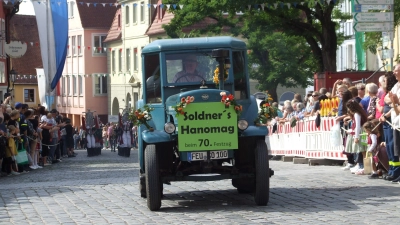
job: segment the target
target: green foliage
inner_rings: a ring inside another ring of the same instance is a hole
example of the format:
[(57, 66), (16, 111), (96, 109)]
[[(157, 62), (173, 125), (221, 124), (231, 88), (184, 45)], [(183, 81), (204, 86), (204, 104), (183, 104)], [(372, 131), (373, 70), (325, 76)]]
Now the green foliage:
[(250, 33), (248, 40), (248, 45), (250, 49), (253, 49), (249, 57), (251, 63), (250, 77), (257, 80), (259, 83), (257, 88), (260, 90), (269, 90), (273, 96), (274, 99), (277, 99), (274, 92), (278, 83), (286, 87), (295, 87), (300, 86), (305, 87), (311, 84), (310, 80), (317, 68), (316, 62), (313, 57), (307, 44), (302, 37), (289, 36), (280, 32), (274, 32), (269, 34), (265, 34), (264, 38), (260, 40), (259, 38), (263, 32), (261, 31)]
[[(171, 10), (175, 15), (170, 24), (163, 26), (168, 35), (173, 38), (189, 36), (212, 35), (219, 35), (226, 33), (246, 39), (248, 43), (248, 48), (253, 52), (250, 56), (251, 77), (258, 80), (260, 90), (269, 90), (273, 97), (276, 98), (276, 87), (280, 84), (287, 87), (300, 86), (307, 86), (314, 72), (329, 71), (336, 71), (336, 54), (337, 46), (347, 38), (337, 31), (340, 25), (340, 21), (351, 18), (351, 15), (342, 13), (334, 7), (339, 1), (332, 2), (328, 4), (324, 1), (320, 1), (316, 4), (312, 1), (305, 2), (302, 6), (299, 2), (295, 7), (290, 0), (279, 1), (277, 9), (274, 8), (273, 3), (266, 3), (263, 10), (258, 0), (164, 0), (162, 4), (180, 4), (184, 5), (183, 9)], [(201, 28), (193, 30), (190, 26), (196, 24), (208, 24)], [(290, 10), (286, 4), (290, 2)], [(244, 12), (238, 16), (236, 12)], [(250, 4), (251, 10), (247, 9)]]

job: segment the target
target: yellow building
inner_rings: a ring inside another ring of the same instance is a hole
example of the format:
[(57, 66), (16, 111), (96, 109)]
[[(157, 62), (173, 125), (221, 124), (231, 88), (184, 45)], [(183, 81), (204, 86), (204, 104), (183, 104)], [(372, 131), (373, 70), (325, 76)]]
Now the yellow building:
[(23, 104), (27, 104), (31, 108), (37, 108), (38, 104), (40, 104), (38, 92), (38, 88), (36, 75), (17, 75), (17, 76), (14, 83), (14, 89), (12, 92), (13, 98), (13, 102), (19, 102)]

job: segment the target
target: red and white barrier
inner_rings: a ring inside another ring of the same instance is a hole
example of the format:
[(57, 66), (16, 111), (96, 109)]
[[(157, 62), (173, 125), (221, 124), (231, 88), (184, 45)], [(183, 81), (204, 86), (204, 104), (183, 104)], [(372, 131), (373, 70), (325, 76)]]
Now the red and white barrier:
[(332, 146), (330, 139), (330, 129), (336, 122), (333, 117), (322, 117), (321, 120), (320, 127), (316, 128), (315, 117), (311, 117), (298, 122), (294, 128), (290, 127), (290, 122), (286, 122), (285, 124), (278, 125), (277, 132), (272, 134), (272, 127), (269, 128), (269, 137), (272, 155), (297, 156), (299, 157), (312, 158), (347, 160), (346, 155), (342, 154), (344, 146)]

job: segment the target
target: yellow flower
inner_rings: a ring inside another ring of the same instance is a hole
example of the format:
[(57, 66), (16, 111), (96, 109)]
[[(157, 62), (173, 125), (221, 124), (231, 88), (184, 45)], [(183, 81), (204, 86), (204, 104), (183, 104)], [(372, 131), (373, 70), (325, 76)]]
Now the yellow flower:
[[(213, 81), (215, 84), (219, 84), (219, 68), (217, 65), (217, 67), (214, 71)], [(229, 73), (230, 72), (226, 69), (225, 68), (224, 80), (226, 81), (228, 77)]]

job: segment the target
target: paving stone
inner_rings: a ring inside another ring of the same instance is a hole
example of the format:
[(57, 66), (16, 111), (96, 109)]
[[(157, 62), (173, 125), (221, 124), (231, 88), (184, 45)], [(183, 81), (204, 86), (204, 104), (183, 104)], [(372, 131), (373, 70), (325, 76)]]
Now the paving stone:
[[(276, 171), (270, 182), (271, 189), (269, 205), (265, 207), (256, 207), (252, 194), (238, 194), (230, 180), (206, 182), (177, 182), (164, 186), (164, 198), (161, 210), (153, 213), (147, 209), (146, 199), (142, 199), (138, 191), (139, 171), (137, 151), (133, 151), (130, 158), (121, 157), (106, 150), (98, 157), (86, 157), (85, 151), (78, 151), (79, 155), (74, 158), (68, 158), (57, 164), (19, 176), (0, 177), (0, 224), (166, 224), (314, 224), (380, 224), (386, 221), (400, 221), (400, 185), (388, 183), (382, 180), (370, 180), (365, 176), (357, 176), (341, 170), (339, 166), (314, 166), (286, 163), (279, 161), (270, 161), (270, 166)], [(350, 223), (348, 218), (353, 218)]]

